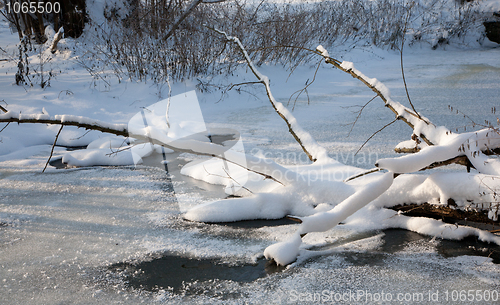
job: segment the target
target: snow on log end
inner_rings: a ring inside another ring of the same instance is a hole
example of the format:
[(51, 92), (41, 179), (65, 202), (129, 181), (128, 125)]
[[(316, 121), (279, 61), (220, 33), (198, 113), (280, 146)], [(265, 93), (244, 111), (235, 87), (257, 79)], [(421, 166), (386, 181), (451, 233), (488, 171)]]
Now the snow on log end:
[(299, 248), (302, 243), (301, 236), (297, 233), (295, 233), (292, 238), (287, 241), (277, 243), (267, 247), (264, 252), (264, 256), (268, 259), (273, 259), (278, 265), (282, 265), (284, 266), (289, 264), (295, 261), (299, 253)]

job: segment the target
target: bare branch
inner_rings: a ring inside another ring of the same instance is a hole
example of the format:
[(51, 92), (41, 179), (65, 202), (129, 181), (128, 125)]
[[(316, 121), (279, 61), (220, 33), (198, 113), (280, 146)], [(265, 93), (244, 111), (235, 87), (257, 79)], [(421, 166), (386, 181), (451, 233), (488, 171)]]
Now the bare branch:
[[(349, 132), (347, 136), (348, 137), (349, 137), (355, 125), (360, 117), (362, 113), (362, 112), (367, 105), (377, 97), (379, 96), (377, 95), (372, 98), (366, 103), (362, 106), (361, 105), (361, 109), (358, 112), (358, 114), (354, 122), (353, 122)], [(354, 105), (353, 107), (355, 107)], [(358, 106), (359, 108), (359, 105)]]
[(305, 87), (294, 92), (290, 97), (287, 105), (289, 104), (292, 97), (297, 93), (298, 93), (294, 101), (294, 104), (292, 110), (293, 111), (295, 107), (297, 99), (298, 99), (303, 92), (306, 92), (308, 100), (308, 104), (310, 103), (307, 88), (312, 84), (315, 82), (317, 74), (321, 64), (321, 61), (320, 61), (317, 66), (314, 74), (313, 79), (311, 82), (306, 81)]
[(421, 120), (422, 118), (420, 115), (416, 110), (412, 102), (408, 91), (407, 84), (405, 78), (404, 68), (403, 61), (403, 51), (405, 39), (405, 35), (407, 30), (407, 26), (410, 18), (411, 16), (411, 10), (414, 5), (414, 1), (410, 6), (407, 11), (407, 16), (405, 22), (403, 31), (402, 35), (402, 39), (400, 53), (400, 58), (402, 77), (407, 97), (410, 104), (413, 110)]
[(55, 147), (59, 136), (64, 126), (65, 125), (61, 125), (61, 126), (55, 138), (54, 142), (52, 146), (50, 155), (45, 165), (43, 171), (42, 169), (42, 174), (45, 171), (52, 157), (53, 153)]
[(369, 137), (361, 146), (356, 152), (354, 155), (358, 155), (357, 154), (365, 145), (365, 144), (377, 134), (387, 127), (396, 122), (399, 118), (397, 118), (395, 119), (378, 130)]
[(6, 124), (0, 131), (0, 133), (4, 130), (9, 126), (10, 122)]
[(350, 181), (361, 177), (378, 171), (379, 171), (383, 170), (379, 168), (375, 168), (373, 169), (372, 169), (350, 177), (345, 180), (344, 181), (344, 182), (348, 182)]
[(201, 3), (205, 1), (201, 0), (193, 0), (188, 6), (186, 10), (175, 20), (173, 24), (169, 30), (164, 36), (161, 40), (166, 40), (175, 32), (184, 19)]

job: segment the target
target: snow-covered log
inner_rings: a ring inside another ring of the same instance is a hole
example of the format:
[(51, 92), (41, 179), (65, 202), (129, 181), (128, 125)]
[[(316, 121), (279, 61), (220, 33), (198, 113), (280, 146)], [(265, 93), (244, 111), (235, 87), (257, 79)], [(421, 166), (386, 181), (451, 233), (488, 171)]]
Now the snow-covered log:
[(481, 150), (493, 150), (500, 147), (500, 135), (493, 129), (487, 128), (478, 131), (460, 134), (452, 134), (448, 137), (448, 141), (444, 142), (439, 145), (425, 147), (416, 153), (395, 158), (387, 158), (378, 160), (376, 166), (398, 173), (409, 173), (418, 171), (434, 163), (442, 162), (462, 156), (466, 156), (473, 166), (482, 174), (500, 175), (500, 160), (486, 156)]
[(313, 232), (324, 232), (334, 227), (359, 210), (380, 196), (392, 185), (393, 179), (393, 172), (383, 173), (377, 180), (368, 184), (362, 189), (350, 196), (330, 210), (305, 217), (298, 217), (302, 222), (297, 231), (290, 240), (272, 245), (265, 249), (264, 255), (268, 259), (274, 259), (278, 265), (285, 265), (289, 264), (295, 260), (299, 252), (299, 248), (302, 242), (300, 236)]

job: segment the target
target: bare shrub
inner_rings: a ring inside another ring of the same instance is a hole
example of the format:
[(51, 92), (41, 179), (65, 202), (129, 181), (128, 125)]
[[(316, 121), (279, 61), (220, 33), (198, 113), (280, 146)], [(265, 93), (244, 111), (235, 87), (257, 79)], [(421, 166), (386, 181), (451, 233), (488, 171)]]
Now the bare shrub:
[[(106, 7), (107, 25), (93, 25), (100, 28), (95, 33), (101, 44), (100, 48), (109, 64), (123, 66), (126, 78), (164, 82), (166, 75), (178, 80), (203, 74), (230, 73), (239, 62), (239, 55), (236, 51), (226, 47), (226, 43), (205, 26), (215, 27), (239, 37), (250, 52), (252, 59), (259, 65), (264, 63), (296, 65), (309, 60), (311, 55), (304, 49), (320, 43), (327, 47), (371, 45), (383, 48), (399, 49), (404, 36), (409, 44), (424, 42), (435, 48), (453, 39), (462, 37), (479, 22), (480, 16), (473, 3), (460, 4), (444, 0), (412, 2), (395, 0), (363, 1), (356, 0), (289, 3), (271, 3), (266, 1), (247, 3), (243, 0), (235, 0), (218, 3), (200, 3), (187, 16), (171, 36), (165, 37), (171, 26), (187, 9), (193, 1), (184, 0), (140, 1), (131, 0), (126, 8)], [(405, 23), (407, 15), (410, 22)]]

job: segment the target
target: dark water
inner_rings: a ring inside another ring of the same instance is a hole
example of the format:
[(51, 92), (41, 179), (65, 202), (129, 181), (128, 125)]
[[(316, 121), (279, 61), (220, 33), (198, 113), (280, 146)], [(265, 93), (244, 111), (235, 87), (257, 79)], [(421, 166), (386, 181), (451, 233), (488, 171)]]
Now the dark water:
[[(130, 288), (151, 291), (157, 291), (161, 289), (172, 289), (174, 293), (194, 294), (203, 293), (203, 291), (191, 290), (185, 291), (186, 284), (197, 282), (202, 282), (216, 279), (221, 280), (228, 280), (243, 283), (248, 283), (277, 272), (282, 272), (286, 269), (262, 258), (254, 264), (241, 264), (231, 265), (223, 262), (219, 259), (200, 259), (185, 257), (166, 253), (152, 259), (138, 262), (123, 262), (109, 266), (109, 271), (118, 273), (123, 272), (125, 281)], [(431, 241), (430, 237), (421, 235), (410, 231), (398, 229), (384, 230), (383, 244), (376, 251), (364, 252), (351, 252), (331, 254), (342, 256), (346, 262), (356, 266), (374, 266), (386, 264), (386, 259), (395, 253), (402, 250), (410, 243), (421, 241)], [(482, 242), (473, 237), (470, 237), (460, 241), (440, 240), (436, 248), (437, 252), (445, 258), (465, 255), (491, 257), (496, 264), (500, 264), (500, 246)], [(242, 228), (253, 228), (265, 225), (279, 225), (274, 221), (261, 220), (230, 223), (224, 225), (230, 225)], [(314, 251), (320, 251), (354, 241), (351, 238), (335, 242), (330, 245), (310, 249)], [(355, 236), (358, 240), (379, 234), (379, 231)], [(280, 220), (277, 222), (285, 222), (290, 220)]]
[[(125, 272), (125, 280), (130, 288), (151, 291), (157, 291), (160, 289), (167, 289), (171, 288), (174, 292), (178, 293), (184, 290), (185, 284), (196, 282), (202, 282), (216, 279), (221, 280), (228, 280), (243, 283), (253, 282), (270, 274), (286, 269), (262, 258), (258, 260), (255, 264), (249, 264), (233, 265), (221, 262), (221, 259), (203, 259), (183, 257), (169, 254), (164, 255), (150, 260), (137, 263), (129, 263), (125, 262), (112, 265), (109, 270), (113, 272)], [(193, 291), (188, 291), (187, 294), (197, 294), (197, 290)]]
[(259, 259), (256, 264), (246, 264), (233, 266), (222, 262), (218, 259), (196, 259), (166, 254), (150, 261), (146, 261), (135, 264), (125, 263), (116, 264), (110, 267), (110, 271), (119, 271), (124, 270), (127, 274), (125, 279), (131, 288), (153, 291), (170, 287), (176, 292), (180, 292), (183, 287), (183, 283), (191, 283), (197, 281), (201, 282), (215, 279), (232, 281), (245, 283), (264, 277), (272, 273), (281, 271), (283, 269), (264, 259)]

